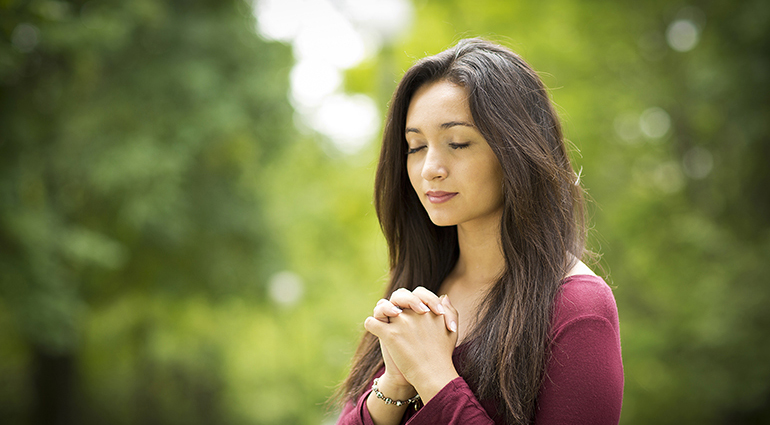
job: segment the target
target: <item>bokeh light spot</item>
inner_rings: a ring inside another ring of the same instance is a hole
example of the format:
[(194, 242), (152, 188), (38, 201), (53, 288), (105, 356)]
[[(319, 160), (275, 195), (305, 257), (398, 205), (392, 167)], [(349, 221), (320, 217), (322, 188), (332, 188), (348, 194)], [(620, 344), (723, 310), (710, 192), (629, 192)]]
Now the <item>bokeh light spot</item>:
[(272, 301), (279, 305), (287, 307), (297, 304), (301, 299), (304, 293), (304, 285), (302, 279), (295, 273), (288, 271), (283, 271), (275, 274), (269, 279), (268, 288), (269, 295)]
[(257, 19), (257, 28), (260, 35), (267, 39), (286, 42), (290, 42), (297, 34), (303, 21), (296, 15), (303, 13), (305, 0), (261, 0), (256, 2), (255, 9), (255, 15)]
[(693, 179), (702, 179), (709, 175), (713, 168), (713, 157), (710, 151), (704, 148), (696, 146), (687, 151), (684, 156), (682, 162), (684, 174)]
[(413, 8), (410, 2), (402, 0), (261, 0), (255, 3), (253, 10), (257, 20), (257, 32), (265, 39), (291, 43), (297, 61), (290, 75), (291, 82), (290, 97), (300, 117), (297, 121), (301, 130), (304, 124), (329, 137), (340, 152), (355, 153), (374, 137), (379, 128), (379, 112), (371, 98), (361, 94), (351, 96), (341, 93), (342, 71), (356, 66), (369, 55), (376, 55), (382, 45), (394, 39), (410, 27), (413, 19)]
[(651, 139), (661, 138), (667, 134), (671, 125), (671, 120), (669, 114), (663, 109), (659, 107), (651, 107), (644, 111), (639, 118), (639, 127), (644, 135)]
[(318, 4), (317, 16), (324, 16), (324, 20), (313, 20), (302, 26), (293, 42), (295, 56), (300, 59), (314, 59), (327, 61), (340, 69), (346, 69), (354, 66), (364, 59), (364, 42), (359, 34), (348, 21), (326, 2), (310, 2)]
[(290, 75), (291, 89), (291, 98), (299, 107), (311, 107), (318, 106), (325, 97), (335, 92), (339, 87), (342, 79), (341, 74), (337, 68), (325, 61), (311, 60), (300, 60), (293, 68)]
[(641, 132), (639, 126), (639, 118), (638, 114), (628, 113), (626, 114), (622, 114), (617, 116), (614, 121), (614, 128), (617, 135), (624, 141), (628, 143), (633, 143), (637, 141), (641, 135)]
[(379, 113), (375, 104), (367, 95), (342, 95), (338, 94), (326, 98), (321, 106), (313, 117), (313, 126), (333, 139), (338, 149), (346, 153), (355, 153), (374, 137), (379, 128), (378, 119)]
[(682, 189), (685, 182), (681, 168), (677, 162), (673, 161), (668, 161), (658, 165), (653, 174), (653, 183), (662, 191), (668, 193), (673, 193)]
[(699, 38), (699, 31), (694, 22), (688, 19), (679, 19), (672, 22), (669, 26), (666, 32), (666, 39), (670, 47), (675, 50), (681, 52), (686, 52), (691, 50), (698, 44)]
[(37, 46), (39, 39), (39, 30), (34, 25), (26, 23), (20, 23), (14, 29), (11, 38), (12, 45), (21, 52), (25, 53), (29, 53)]

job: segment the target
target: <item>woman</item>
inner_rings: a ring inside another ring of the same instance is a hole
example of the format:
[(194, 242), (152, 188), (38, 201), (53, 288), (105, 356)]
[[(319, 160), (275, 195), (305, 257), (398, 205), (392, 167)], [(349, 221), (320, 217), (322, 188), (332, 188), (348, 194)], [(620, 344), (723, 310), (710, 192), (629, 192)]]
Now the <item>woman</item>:
[(418, 61), (404, 76), (393, 97), (385, 128), (375, 185), (375, 207), (389, 247), (391, 274), (386, 294), (365, 322), (366, 331), (341, 392), (345, 404), (338, 424), (543, 424), (618, 423), (622, 398), (623, 376), (616, 305), (608, 285), (579, 260), (585, 252), (582, 189), (569, 161), (558, 118), (539, 76), (519, 57), (504, 47), (479, 39), (468, 39), (441, 53)]

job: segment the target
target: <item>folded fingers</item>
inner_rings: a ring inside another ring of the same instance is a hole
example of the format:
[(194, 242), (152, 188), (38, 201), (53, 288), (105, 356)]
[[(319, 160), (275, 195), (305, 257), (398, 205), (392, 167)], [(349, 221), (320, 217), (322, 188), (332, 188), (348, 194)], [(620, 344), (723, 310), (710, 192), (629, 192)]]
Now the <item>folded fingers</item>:
[(419, 285), (412, 293), (416, 296), (421, 300), (423, 304), (427, 305), (431, 311), (438, 315), (444, 315), (446, 311), (441, 298), (431, 291)]
[(382, 299), (377, 302), (377, 304), (373, 310), (373, 317), (378, 320), (382, 322), (389, 323), (389, 317), (394, 317), (401, 313), (402, 309), (393, 304), (390, 300)]
[(457, 332), (459, 319), (459, 315), (457, 311), (451, 304), (445, 294), (439, 297), (431, 291), (425, 288), (420, 286), (411, 291), (405, 288), (400, 288), (392, 293), (390, 299), (382, 299), (378, 301), (373, 313), (373, 318), (386, 323), (390, 322), (389, 318), (398, 316), (405, 309), (410, 309), (420, 314), (430, 312), (444, 316), (446, 328), (452, 332)]
[(447, 329), (452, 332), (457, 332), (458, 328), (459, 318), (459, 314), (458, 312), (451, 303), (447, 295), (443, 295), (440, 299), (440, 301), (445, 310), (444, 318)]
[(413, 292), (405, 288), (401, 288), (392, 293), (389, 300), (392, 304), (402, 309), (410, 309), (420, 314), (428, 313), (431, 310), (422, 299)]

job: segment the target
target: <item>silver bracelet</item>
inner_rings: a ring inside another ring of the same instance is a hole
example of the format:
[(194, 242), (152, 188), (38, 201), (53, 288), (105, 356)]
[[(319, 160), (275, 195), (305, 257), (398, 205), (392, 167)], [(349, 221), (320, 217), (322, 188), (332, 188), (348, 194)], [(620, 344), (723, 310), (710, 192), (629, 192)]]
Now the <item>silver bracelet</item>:
[(375, 378), (373, 382), (372, 389), (377, 398), (383, 400), (387, 404), (392, 404), (398, 407), (404, 405), (408, 405), (416, 402), (420, 399), (420, 395), (418, 394), (413, 397), (406, 400), (394, 400), (390, 398), (385, 396), (378, 388), (379, 378)]

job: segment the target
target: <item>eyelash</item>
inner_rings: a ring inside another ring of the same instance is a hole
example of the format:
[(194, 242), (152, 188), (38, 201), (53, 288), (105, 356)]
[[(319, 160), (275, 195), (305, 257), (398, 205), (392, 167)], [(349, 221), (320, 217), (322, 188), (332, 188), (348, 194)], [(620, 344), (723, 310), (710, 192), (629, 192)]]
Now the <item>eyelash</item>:
[[(470, 142), (465, 142), (467, 143), (450, 143), (449, 146), (454, 149), (462, 149), (466, 148), (470, 146)], [(407, 150), (407, 155), (413, 154), (418, 152), (424, 148), (426, 146), (422, 146), (415, 148), (411, 148)]]
[(470, 143), (468, 142), (464, 143), (450, 143), (450, 145), (448, 145), (454, 149), (463, 149), (469, 147)]

